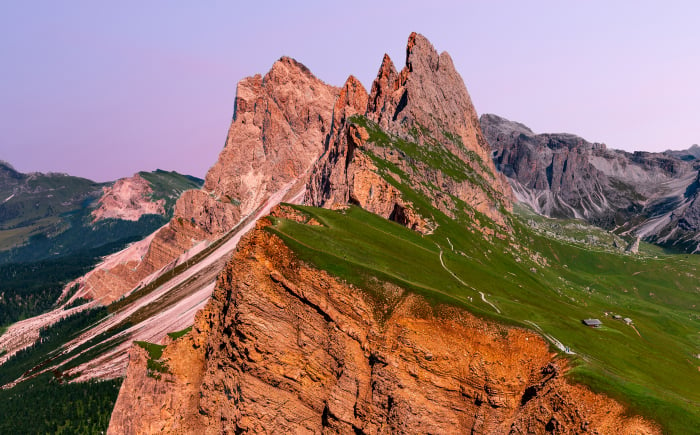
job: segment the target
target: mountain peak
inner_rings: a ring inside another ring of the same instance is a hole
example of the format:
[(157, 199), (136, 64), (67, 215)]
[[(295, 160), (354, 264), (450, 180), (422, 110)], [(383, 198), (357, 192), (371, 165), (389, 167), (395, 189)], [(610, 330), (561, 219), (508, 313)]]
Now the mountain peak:
[(419, 33), (412, 32), (408, 39), (406, 51), (406, 66), (410, 72), (414, 72), (414, 66), (426, 66), (431, 70), (435, 70), (438, 68), (439, 60), (439, 56), (436, 50), (429, 40)]
[(463, 80), (455, 68), (451, 57), (445, 52), (439, 54), (429, 40), (422, 35), (414, 32), (408, 38), (406, 49), (406, 64), (398, 75), (389, 57), (385, 55), (377, 77), (373, 83), (368, 110), (368, 117), (379, 124), (382, 128), (399, 135), (412, 127), (423, 128), (439, 134), (443, 132), (457, 137), (485, 161), (489, 161), (489, 148), (481, 133), (477, 115)]
[(373, 82), (371, 89), (367, 111), (373, 113), (381, 113), (388, 110), (388, 105), (391, 100), (392, 89), (395, 90), (396, 79), (398, 74), (394, 64), (388, 54), (384, 54), (377, 76)]
[(350, 75), (341, 89), (338, 97), (335, 103), (333, 111), (333, 124), (332, 129), (334, 134), (337, 134), (341, 126), (348, 117), (357, 114), (364, 114), (367, 109), (369, 95), (360, 81), (352, 75)]
[(336, 102), (336, 109), (340, 105), (345, 105), (354, 106), (357, 112), (363, 113), (366, 110), (368, 94), (361, 82), (354, 76), (350, 75), (341, 89), (338, 99)]
[(487, 129), (492, 129), (497, 130), (491, 136), (495, 137), (499, 133), (513, 133), (522, 134), (529, 136), (536, 134), (531, 129), (522, 123), (516, 122), (494, 114), (482, 114), (480, 120), (482, 129), (484, 133), (488, 137)]
[[(401, 192), (401, 188), (416, 189), (439, 180), (442, 191), (425, 191), (426, 198), (448, 215), (455, 206), (438, 199), (444, 192), (448, 192), (499, 224), (506, 225), (499, 206), (510, 207), (510, 190), (505, 179), (498, 175), (490, 158), (488, 146), (483, 138), (475, 111), (463, 82), (446, 52), (440, 55), (424, 36), (413, 32), (408, 38), (406, 64), (398, 74), (390, 57), (385, 54), (368, 98), (360, 83), (351, 76), (346, 82), (334, 107), (333, 126), (324, 155), (315, 166), (305, 199), (307, 204), (330, 207), (351, 203), (420, 232), (428, 233), (436, 229), (430, 217), (419, 214), (415, 205)], [(387, 174), (380, 169), (386, 162), (397, 167), (396, 178), (386, 180)], [(454, 171), (454, 178), (443, 173), (450, 161), (460, 168)], [(469, 173), (473, 180), (484, 180), (480, 183), (468, 181), (464, 173)], [(433, 166), (424, 161), (430, 154)], [(396, 187), (399, 178), (403, 187)], [(422, 163), (413, 164), (414, 159)]]
[(692, 144), (688, 149), (682, 150), (667, 150), (663, 153), (683, 160), (689, 161), (687, 160), (694, 160), (700, 158), (700, 146), (697, 144)]
[(270, 71), (266, 76), (266, 78), (273, 75), (281, 70), (289, 72), (295, 72), (302, 73), (307, 76), (316, 79), (312, 72), (305, 65), (293, 58), (287, 56), (283, 56), (275, 62), (272, 66)]
[(4, 160), (0, 160), (0, 167), (6, 168), (7, 169), (12, 170), (16, 172), (15, 168), (8, 162)]
[(242, 80), (238, 83), (234, 115), (225, 146), (215, 164), (206, 175), (205, 189), (213, 193), (217, 199), (226, 198), (235, 203), (236, 213), (248, 214), (256, 208), (262, 198), (304, 173), (323, 150), (323, 141), (329, 130), (331, 113), (340, 90), (325, 83), (313, 75), (307, 67), (290, 57), (282, 57), (274, 63), (264, 77), (257, 75)]

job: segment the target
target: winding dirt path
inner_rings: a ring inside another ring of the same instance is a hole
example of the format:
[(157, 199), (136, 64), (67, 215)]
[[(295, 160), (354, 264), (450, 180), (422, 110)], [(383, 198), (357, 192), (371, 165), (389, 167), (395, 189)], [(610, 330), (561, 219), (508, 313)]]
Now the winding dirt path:
[[(531, 325), (546, 339), (563, 352), (567, 354), (574, 355), (575, 353), (567, 346), (553, 336), (544, 332), (535, 322), (525, 320), (525, 322)], [(443, 251), (441, 247), (436, 244), (440, 250), (440, 262), (443, 268), (449, 273), (458, 281), (463, 285), (475, 291), (477, 291), (461, 279), (446, 266), (443, 260)], [(496, 312), (500, 314), (501, 312), (495, 305), (486, 299), (484, 293), (480, 291), (478, 291), (481, 296), (482, 301), (488, 304), (496, 310)], [(451, 241), (447, 238), (450, 247), (454, 252), (454, 247)]]
[[(487, 300), (484, 293), (475, 289), (471, 286), (466, 283), (447, 267), (443, 260), (443, 249), (436, 243), (439, 249), (439, 259), (442, 266), (444, 270), (445, 270), (454, 278), (464, 286), (474, 291), (476, 291), (480, 294), (482, 301), (489, 305), (499, 314), (501, 313), (500, 309), (495, 305), (491, 302)], [(452, 244), (448, 238), (448, 242), (452, 248)]]

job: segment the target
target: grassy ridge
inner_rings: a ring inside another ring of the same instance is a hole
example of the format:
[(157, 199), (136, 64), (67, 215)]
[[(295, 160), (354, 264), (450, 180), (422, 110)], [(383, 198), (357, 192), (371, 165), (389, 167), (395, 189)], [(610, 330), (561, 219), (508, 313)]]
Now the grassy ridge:
[[(355, 207), (343, 212), (297, 206), (324, 225), (311, 226), (277, 218), (269, 230), (281, 237), (303, 260), (370, 291), (374, 297), (382, 298), (380, 288), (371, 277), (393, 282), (422, 295), (434, 302), (458, 305), (484, 316), (529, 327), (526, 321), (534, 322), (576, 352), (572, 377), (629, 404), (633, 410), (658, 420), (674, 433), (687, 433), (687, 427), (700, 427), (700, 417), (697, 412), (700, 396), (697, 362), (691, 356), (700, 346), (697, 334), (699, 324), (697, 308), (692, 307), (698, 300), (696, 269), (700, 265), (696, 257), (637, 258), (625, 255), (593, 252), (536, 235), (523, 225), (516, 224), (519, 239), (533, 239), (533, 245), (550, 264), (542, 267), (510, 253), (506, 242), (489, 242), (435, 211), (441, 225), (433, 235), (423, 236)], [(632, 317), (641, 337), (629, 325), (603, 317), (604, 310)], [(584, 327), (580, 320), (589, 317), (603, 318), (604, 326), (597, 330)], [(442, 247), (445, 265), (473, 289), (466, 288), (440, 266), (438, 246)], [(488, 299), (501, 310), (501, 315), (480, 299), (479, 291), (483, 291)]]
[[(548, 236), (545, 232), (532, 230), (526, 223), (533, 215), (508, 215), (512, 229), (505, 238), (484, 237), (482, 228), (497, 229), (490, 220), (453, 195), (454, 217), (449, 217), (436, 208), (424, 192), (436, 193), (439, 189), (423, 181), (423, 191), (416, 191), (416, 182), (393, 164), (374, 155), (370, 144), (356, 152), (363, 152), (376, 164), (378, 174), (400, 191), (418, 213), (433, 220), (438, 226), (433, 234), (424, 236), (355, 207), (340, 212), (296, 206), (297, 210), (321, 222), (324, 226), (312, 226), (285, 219), (274, 219), (268, 230), (278, 235), (304, 260), (368, 291), (374, 297), (382, 299), (382, 288), (377, 279), (393, 282), (434, 302), (462, 306), (479, 315), (529, 328), (534, 324), (575, 352), (568, 377), (626, 403), (631, 410), (660, 422), (669, 433), (692, 433), (700, 431), (700, 349), (700, 271), (700, 257), (668, 254), (661, 249), (643, 245), (639, 257), (604, 248), (615, 238), (567, 221), (562, 223), (568, 233), (565, 238)], [(369, 129), (371, 142), (383, 148), (390, 148), (418, 166), (427, 153), (450, 152), (431, 145), (427, 151), (385, 133), (363, 118), (355, 117), (353, 121)], [(448, 175), (460, 171), (470, 176), (474, 173), (469, 163), (451, 158), (430, 158), (427, 165), (438, 170), (440, 161), (446, 162)], [(591, 329), (582, 325), (581, 319), (593, 317), (603, 320), (603, 328)], [(593, 248), (575, 240), (586, 237), (590, 231), (602, 242)], [(634, 327), (612, 318), (613, 314), (633, 318)], [(440, 250), (443, 260), (450, 273), (440, 263)], [(487, 181), (479, 177), (478, 185)]]
[(198, 189), (202, 187), (204, 180), (192, 176), (180, 174), (174, 171), (164, 171), (159, 169), (153, 172), (139, 172), (139, 175), (148, 181), (153, 191), (151, 199), (155, 201), (162, 199), (165, 200), (165, 204), (166, 214), (170, 215), (175, 204), (180, 195), (186, 190), (193, 189)]

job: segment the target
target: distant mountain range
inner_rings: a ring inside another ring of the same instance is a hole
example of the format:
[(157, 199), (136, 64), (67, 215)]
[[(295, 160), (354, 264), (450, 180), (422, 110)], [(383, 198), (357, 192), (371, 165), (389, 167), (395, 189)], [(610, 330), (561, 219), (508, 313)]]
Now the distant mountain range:
[(647, 241), (685, 252), (700, 251), (700, 200), (698, 196), (700, 160), (700, 148), (696, 145), (684, 151), (667, 151), (662, 153), (636, 152), (632, 153), (608, 148), (602, 144), (589, 142), (573, 134), (536, 134), (524, 125), (487, 113), (480, 118), (481, 126), (492, 149), (492, 157), (499, 171), (506, 175), (517, 198), (537, 212), (550, 217), (579, 218), (621, 235), (641, 238)]
[(140, 172), (132, 177), (106, 183), (99, 183), (83, 178), (54, 173), (34, 173), (24, 174), (17, 171), (8, 163), (0, 161), (0, 263), (35, 261), (59, 257), (116, 243), (139, 240), (167, 222), (172, 214), (175, 201), (184, 190), (200, 187), (204, 180), (172, 172), (159, 170), (152, 172)]
[(663, 153), (677, 158), (683, 160), (689, 160), (687, 161), (693, 160), (700, 159), (700, 145), (694, 144), (686, 150), (668, 150)]
[(21, 173), (5, 162), (0, 162), (0, 326), (41, 313), (55, 304), (66, 283), (89, 271), (104, 256), (120, 250), (131, 243), (142, 239), (165, 224), (173, 214), (175, 201), (184, 190), (201, 186), (203, 180), (167, 171), (142, 172), (113, 182), (101, 183), (64, 174)]

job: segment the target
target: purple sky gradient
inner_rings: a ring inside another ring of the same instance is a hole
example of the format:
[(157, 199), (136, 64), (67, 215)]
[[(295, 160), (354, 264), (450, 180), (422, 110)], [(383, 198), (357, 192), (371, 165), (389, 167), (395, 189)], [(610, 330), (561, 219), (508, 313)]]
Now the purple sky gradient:
[(612, 147), (630, 150), (682, 149), (700, 141), (700, 29), (700, 2), (589, 1), (583, 2), (542, 1), (432, 2), (407, 0), (390, 5), (374, 1), (335, 2), (319, 1), (290, 2), (174, 1), (30, 1), (0, 2), (0, 159), (10, 161), (19, 171), (58, 171), (104, 181), (130, 175), (138, 170), (168, 169), (203, 177), (222, 149), (232, 114), (236, 82), (245, 76), (265, 72), (281, 55), (293, 56), (326, 82), (340, 86), (353, 73), (369, 88), (386, 51), (400, 69), (409, 32), (420, 31), (441, 51), (448, 50), (465, 81), (479, 113), (494, 113), (524, 123), (537, 132), (571, 132)]

